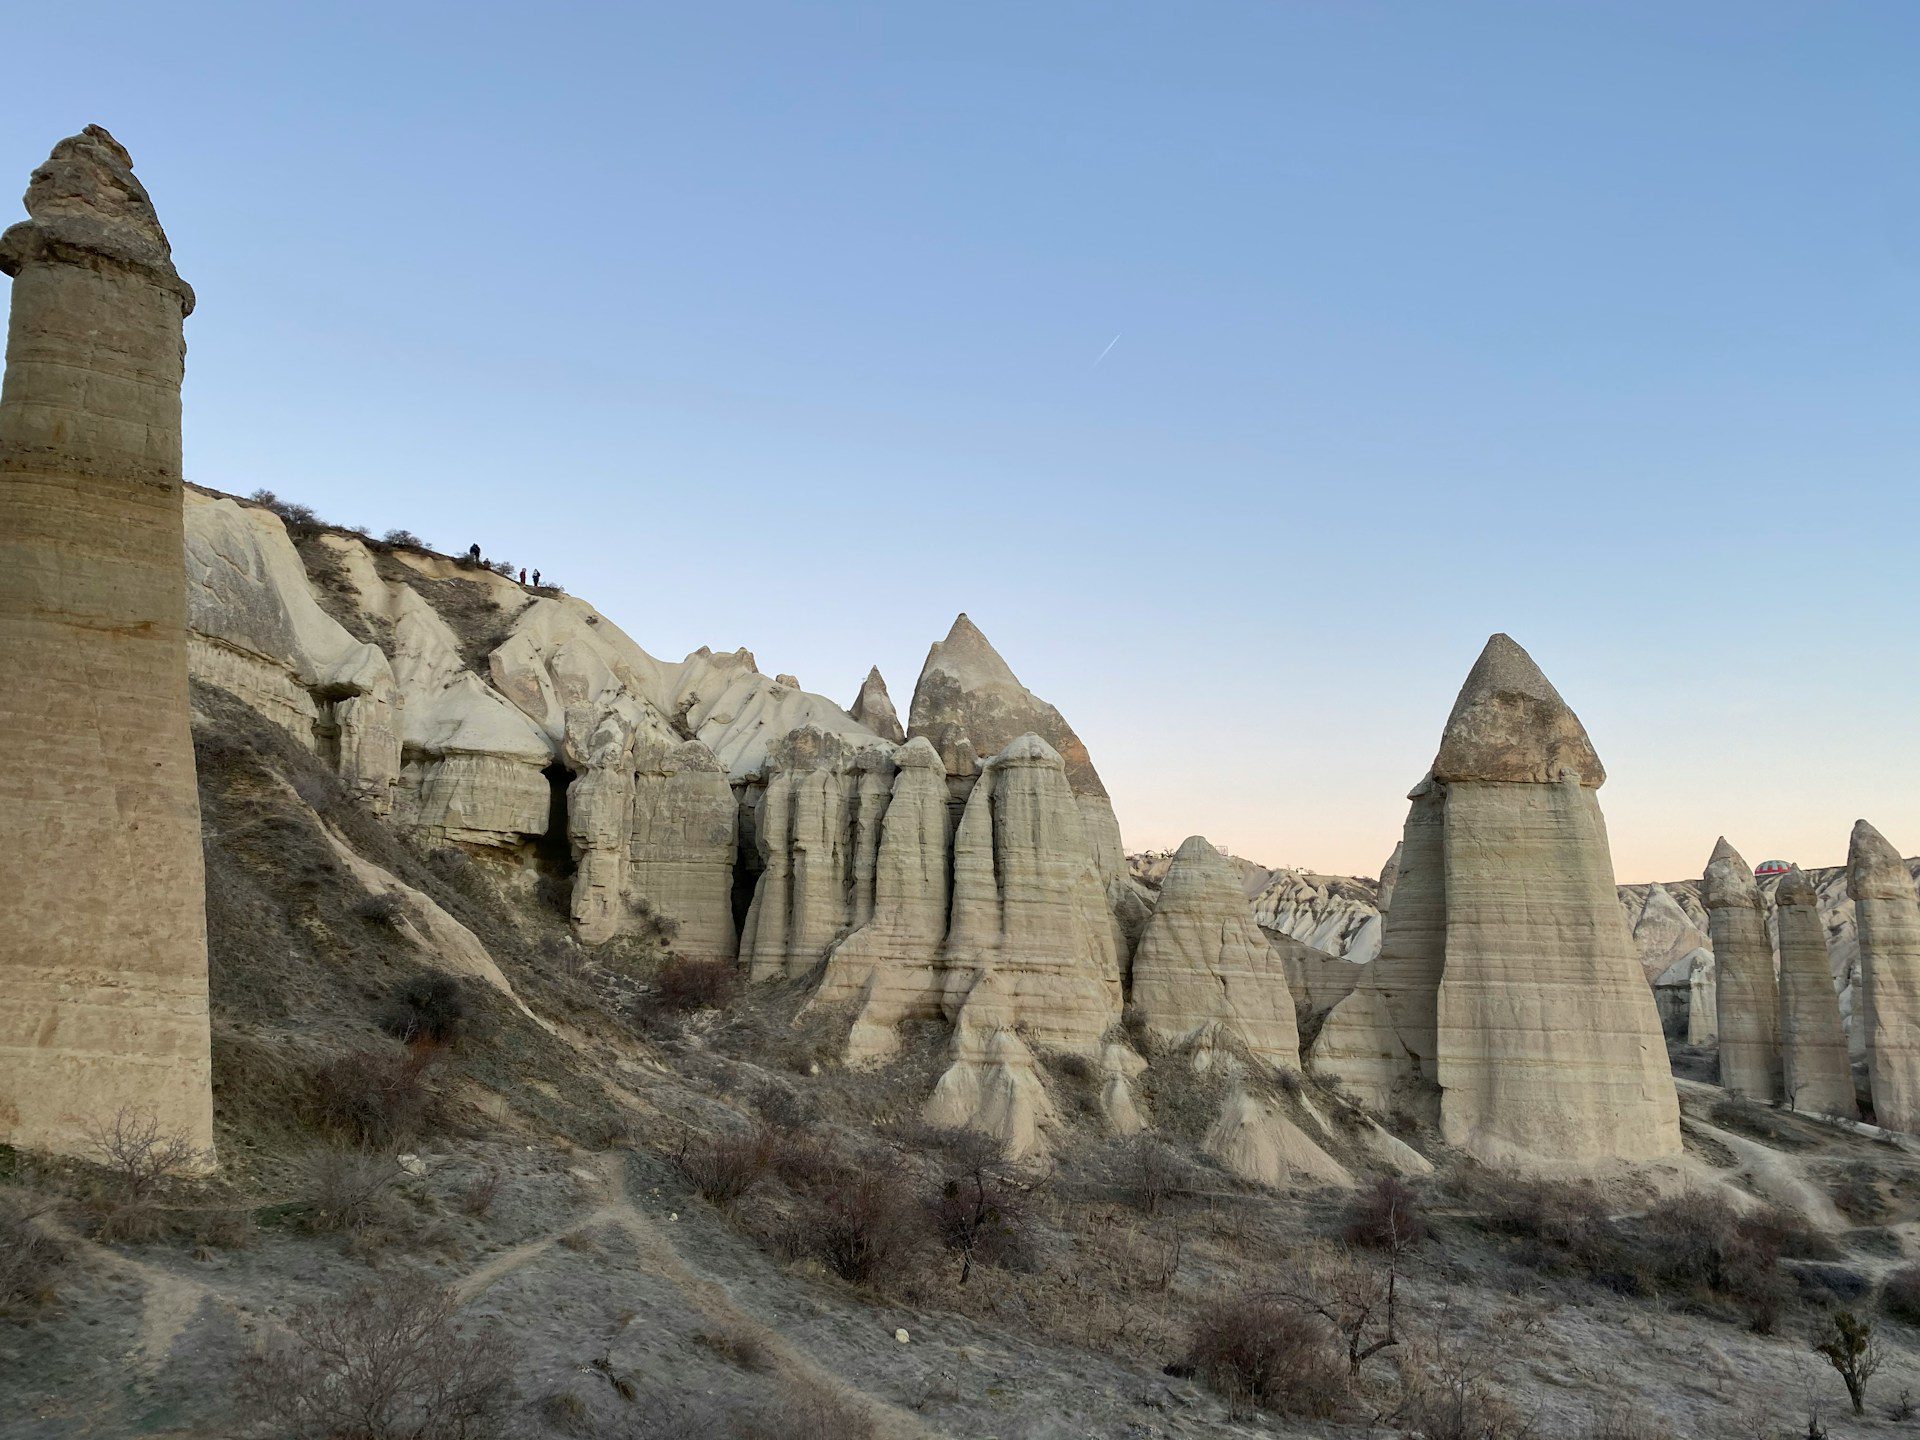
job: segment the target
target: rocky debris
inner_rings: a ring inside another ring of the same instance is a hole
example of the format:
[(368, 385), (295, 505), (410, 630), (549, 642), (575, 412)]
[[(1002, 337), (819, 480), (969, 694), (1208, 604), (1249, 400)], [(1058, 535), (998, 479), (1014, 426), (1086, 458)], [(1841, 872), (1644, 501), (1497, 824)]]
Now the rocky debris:
[(1865, 1030), (1869, 1078), (1876, 1123), (1887, 1129), (1920, 1134), (1920, 895), (1907, 865), (1890, 843), (1868, 822), (1859, 819), (1853, 830), (1849, 846), (1847, 892), (1856, 910), (1863, 1002), (1855, 1007), (1856, 1028)]
[(1724, 837), (1719, 838), (1700, 884), (1715, 958), (1720, 1082), (1730, 1094), (1764, 1103), (1775, 1103), (1785, 1098), (1780, 1042), (1779, 994), (1772, 946), (1766, 929), (1765, 906), (1750, 867)]
[(0, 693), (0, 799), (18, 840), (0, 851), (0, 1143), (73, 1154), (86, 1151), (89, 1131), (132, 1109), (210, 1158), (213, 1139), (204, 861), (188, 697), (180, 395), (184, 360), (183, 319), (194, 303), (127, 152), (104, 128), (92, 127), (58, 143), (28, 184), (25, 220), (0, 236), (0, 270), (13, 277), (4, 388), (0, 390), (0, 648), (10, 673)]
[(1791, 1108), (1806, 1113), (1857, 1119), (1858, 1109), (1845, 1036), (1815, 891), (1804, 873), (1793, 869), (1782, 879), (1775, 892), (1779, 938), (1782, 1048), (1785, 1096)]
[(847, 1050), (851, 1063), (876, 1063), (897, 1050), (897, 1025), (908, 1019), (939, 1019), (943, 988), (940, 955), (946, 932), (948, 906), (949, 814), (946, 778), (939, 757), (927, 739), (915, 738), (893, 751), (894, 777), (890, 796), (880, 820), (871, 916), (831, 950), (815, 1004), (855, 1003), (858, 1007)]
[(897, 744), (903, 743), (907, 737), (881, 674), (877, 666), (870, 669), (849, 712), (851, 717), (878, 735)]
[(1217, 1026), (1257, 1061), (1276, 1068), (1299, 1068), (1297, 1019), (1283, 964), (1255, 920), (1228, 861), (1205, 837), (1192, 836), (1180, 846), (1134, 955), (1131, 1000), (1146, 1030), (1167, 1047), (1183, 1047), (1209, 1026)]
[(1023, 735), (1036, 735), (1061, 757), (1069, 785), (1082, 811), (1083, 828), (1098, 860), (1103, 881), (1117, 887), (1126, 873), (1123, 845), (1108, 795), (1084, 744), (1058, 710), (1029, 691), (965, 613), (959, 614), (945, 639), (931, 646), (913, 695), (907, 734), (929, 739), (958, 788), (981, 769), (981, 757), (997, 754)]
[[(755, 838), (763, 866), (741, 936), (741, 952), (751, 979), (799, 978), (821, 963), (830, 948), (853, 928), (858, 913), (871, 913), (874, 866), (867, 847), (878, 848), (879, 817), (892, 790), (892, 747), (861, 731), (870, 743), (857, 743), (842, 733), (806, 725), (776, 740), (770, 748), (765, 786), (755, 817)], [(864, 899), (856, 888), (856, 876), (867, 877)]]
[(1637, 963), (1613, 882), (1605, 830), (1594, 795), (1605, 773), (1580, 722), (1518, 644), (1496, 634), (1476, 662), (1452, 710), (1431, 775), (1413, 791), (1392, 903), (1383, 926), (1381, 955), (1326, 1021), (1314, 1051), (1315, 1069), (1342, 1081), (1378, 1108), (1437, 1120), (1446, 1141), (1489, 1163), (1592, 1164), (1665, 1158), (1680, 1151), (1677, 1105), (1652, 996)]
[(184, 510), (190, 666), (193, 674), (225, 689), (331, 761), (344, 786), (379, 814), (391, 813), (399, 780), (401, 747), (398, 690), (390, 661), (377, 646), (359, 641), (317, 603), (305, 567), (279, 519), (268, 511), (188, 490)]

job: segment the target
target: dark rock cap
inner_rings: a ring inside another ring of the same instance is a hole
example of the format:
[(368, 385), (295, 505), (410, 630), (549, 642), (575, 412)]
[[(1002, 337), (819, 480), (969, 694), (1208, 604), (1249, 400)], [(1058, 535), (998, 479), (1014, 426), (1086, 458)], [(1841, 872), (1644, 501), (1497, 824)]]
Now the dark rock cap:
[(1605, 771), (1582, 724), (1523, 648), (1502, 632), (1491, 637), (1468, 676), (1451, 711), (1432, 770), (1432, 777), (1443, 782), (1474, 781), (1553, 783), (1570, 773), (1585, 788), (1598, 788), (1605, 781)]

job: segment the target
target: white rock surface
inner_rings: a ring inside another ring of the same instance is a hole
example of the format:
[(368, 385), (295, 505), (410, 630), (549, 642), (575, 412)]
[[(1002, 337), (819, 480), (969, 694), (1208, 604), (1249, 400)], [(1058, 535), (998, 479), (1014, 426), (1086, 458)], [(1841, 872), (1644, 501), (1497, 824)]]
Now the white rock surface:
[(850, 716), (876, 734), (897, 744), (903, 743), (907, 737), (879, 669), (873, 666), (864, 681), (854, 703), (849, 710)]
[(1859, 1118), (1848, 1052), (1815, 890), (1803, 872), (1794, 869), (1783, 878), (1775, 891), (1780, 955), (1781, 1017), (1785, 1095), (1791, 1108), (1810, 1114)]
[(1866, 820), (1857, 821), (1850, 840), (1847, 889), (1856, 911), (1862, 982), (1855, 1023), (1867, 1032), (1866, 1050), (1875, 1120), (1882, 1128), (1920, 1134), (1920, 894), (1900, 853)]
[(1771, 1105), (1785, 1098), (1780, 1041), (1779, 991), (1772, 946), (1767, 933), (1764, 903), (1750, 867), (1723, 836), (1712, 853), (1701, 886), (1715, 960), (1720, 1082), (1731, 1094)]

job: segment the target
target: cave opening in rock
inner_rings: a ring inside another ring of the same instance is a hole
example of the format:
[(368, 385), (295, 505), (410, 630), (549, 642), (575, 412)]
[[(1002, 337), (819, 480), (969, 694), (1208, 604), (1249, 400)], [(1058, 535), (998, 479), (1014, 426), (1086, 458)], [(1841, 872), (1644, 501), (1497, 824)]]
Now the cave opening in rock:
[(539, 868), (548, 874), (559, 877), (571, 877), (575, 867), (569, 835), (567, 793), (573, 776), (564, 764), (556, 761), (541, 772), (549, 785), (549, 806), (546, 832), (535, 843), (535, 854)]
[(744, 936), (747, 915), (764, 865), (760, 854), (753, 823), (753, 814), (750, 806), (742, 805), (737, 832), (738, 839), (732, 877), (731, 904), (736, 935)]

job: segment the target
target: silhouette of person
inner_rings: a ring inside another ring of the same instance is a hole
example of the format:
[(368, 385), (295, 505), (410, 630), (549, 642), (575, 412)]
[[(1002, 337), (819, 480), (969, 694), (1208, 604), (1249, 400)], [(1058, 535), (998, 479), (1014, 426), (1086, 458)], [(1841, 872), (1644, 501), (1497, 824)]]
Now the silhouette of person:
[(537, 588), (540, 584), (540, 571), (537, 569), (533, 571), (533, 585)]

